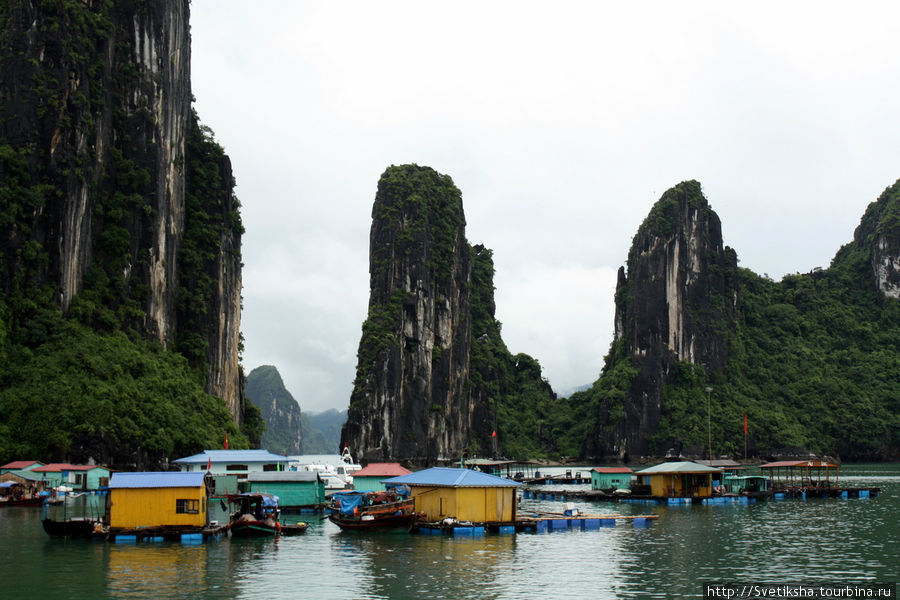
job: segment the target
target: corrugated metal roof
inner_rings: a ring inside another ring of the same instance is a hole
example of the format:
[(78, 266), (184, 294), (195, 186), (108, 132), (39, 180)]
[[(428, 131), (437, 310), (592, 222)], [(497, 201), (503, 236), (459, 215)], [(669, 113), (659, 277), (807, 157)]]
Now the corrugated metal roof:
[(44, 476), (40, 473), (36, 473), (32, 470), (17, 470), (15, 471), (11, 471), (7, 474), (17, 476), (23, 479), (30, 481), (41, 481)]
[(350, 474), (354, 477), (392, 477), (405, 475), (413, 473), (398, 463), (371, 463), (362, 469)]
[(247, 475), (250, 482), (310, 482), (316, 481), (319, 477), (318, 472), (306, 471), (271, 471), (267, 472), (252, 472)]
[(687, 461), (680, 461), (676, 462), (669, 462), (663, 463), (638, 471), (637, 474), (641, 475), (645, 474), (662, 473), (721, 473), (720, 469), (715, 468)]
[(633, 470), (627, 467), (597, 467), (592, 470), (602, 474), (614, 474), (629, 473), (633, 473)]
[(837, 468), (839, 465), (820, 460), (794, 460), (790, 461), (777, 461), (761, 465), (760, 468), (796, 467), (807, 467), (830, 468)]
[(162, 488), (185, 487), (198, 487), (203, 486), (205, 473), (201, 472), (117, 472), (112, 474), (109, 484), (109, 489), (136, 488)]
[(340, 454), (308, 454), (306, 455), (293, 455), (287, 458), (293, 463), (297, 463), (301, 465), (326, 465), (337, 466), (346, 464), (343, 458)]
[(37, 472), (60, 472), (64, 470), (70, 470), (75, 466), (68, 463), (51, 463), (46, 465), (32, 469), (32, 471)]
[(386, 484), (404, 484), (414, 486), (466, 487), (517, 487), (523, 484), (484, 473), (466, 469), (437, 467), (428, 469), (381, 481)]
[(75, 465), (67, 463), (52, 463), (50, 464), (32, 469), (32, 471), (41, 473), (50, 472), (75, 471), (89, 471), (98, 468), (109, 470), (108, 468), (97, 465)]
[(30, 466), (36, 464), (43, 466), (44, 463), (39, 461), (29, 460), (21, 460), (19, 461), (14, 461), (0, 467), (0, 469), (8, 469), (12, 470), (25, 469)]
[(249, 450), (206, 450), (201, 453), (188, 457), (178, 459), (172, 462), (179, 464), (206, 464), (211, 461), (213, 463), (243, 463), (266, 462), (285, 462), (289, 461), (288, 457), (281, 455), (277, 455), (263, 449), (253, 449)]

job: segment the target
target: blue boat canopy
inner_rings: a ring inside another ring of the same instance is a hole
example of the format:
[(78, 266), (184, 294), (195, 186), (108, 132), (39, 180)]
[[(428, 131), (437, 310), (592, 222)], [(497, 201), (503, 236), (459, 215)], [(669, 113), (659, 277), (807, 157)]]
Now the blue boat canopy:
[(381, 481), (384, 485), (393, 484), (403, 484), (413, 486), (461, 487), (517, 487), (524, 484), (507, 479), (468, 469), (435, 467)]

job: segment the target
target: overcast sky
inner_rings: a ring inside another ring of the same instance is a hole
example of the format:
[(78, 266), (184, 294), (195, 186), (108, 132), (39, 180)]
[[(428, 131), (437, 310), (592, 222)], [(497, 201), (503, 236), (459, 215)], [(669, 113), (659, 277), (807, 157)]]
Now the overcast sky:
[(900, 2), (757, 2), (469, 2), (345, 2), (191, 0), (192, 84), (199, 115), (231, 158), (246, 231), (243, 241), (243, 369), (274, 364), (304, 412), (347, 408), (368, 296), (368, 234), (378, 178), (390, 164), (418, 163), (450, 176), (462, 193), (469, 241), (494, 249), (497, 314), (508, 349), (536, 357), (556, 392), (596, 381), (612, 337), (616, 270), (625, 262), (633, 234), (662, 192), (684, 180), (697, 179), (722, 222), (724, 242), (736, 250), (741, 265), (777, 280), (786, 274), (827, 267), (836, 250), (850, 239), (867, 205), (900, 176)]

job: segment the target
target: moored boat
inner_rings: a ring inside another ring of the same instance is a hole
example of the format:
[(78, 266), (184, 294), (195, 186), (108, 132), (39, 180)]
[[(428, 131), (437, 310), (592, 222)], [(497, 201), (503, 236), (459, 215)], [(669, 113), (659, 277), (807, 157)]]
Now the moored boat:
[(59, 521), (47, 518), (41, 521), (44, 532), (53, 537), (90, 538), (94, 535), (97, 524), (102, 524), (101, 520), (82, 517)]
[(329, 520), (345, 530), (392, 532), (408, 532), (413, 528), (419, 517), (415, 509), (415, 500), (411, 498), (404, 498), (392, 491), (368, 492), (358, 492), (352, 491), (332, 494), (332, 503), (327, 507)]
[(0, 506), (15, 507), (34, 507), (41, 506), (44, 501), (44, 497), (40, 496), (34, 496), (30, 497), (27, 497), (11, 499), (3, 501), (0, 501)]
[(236, 510), (230, 517), (228, 528), (233, 537), (261, 537), (274, 536), (280, 534), (282, 529), (278, 516), (278, 497), (271, 494), (255, 492), (249, 492), (241, 494), (227, 495), (228, 501), (236, 506)]

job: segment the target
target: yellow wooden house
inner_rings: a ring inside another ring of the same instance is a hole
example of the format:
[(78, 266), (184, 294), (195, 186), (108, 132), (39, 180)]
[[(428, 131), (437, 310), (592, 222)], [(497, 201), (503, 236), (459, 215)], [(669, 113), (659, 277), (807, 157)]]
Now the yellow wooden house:
[(709, 498), (713, 491), (713, 475), (719, 475), (723, 472), (719, 469), (687, 461), (667, 462), (636, 472), (638, 482), (650, 486), (650, 495), (664, 497)]
[(109, 481), (109, 527), (129, 529), (150, 527), (181, 526), (202, 527), (207, 524), (207, 493), (203, 472), (115, 472)]
[(427, 521), (441, 521), (448, 518), (475, 523), (508, 523), (516, 520), (517, 490), (522, 484), (511, 480), (467, 469), (436, 467), (381, 481), (387, 486), (408, 486), (416, 503), (416, 511), (424, 513)]

